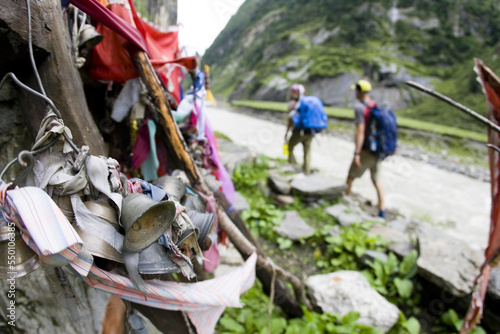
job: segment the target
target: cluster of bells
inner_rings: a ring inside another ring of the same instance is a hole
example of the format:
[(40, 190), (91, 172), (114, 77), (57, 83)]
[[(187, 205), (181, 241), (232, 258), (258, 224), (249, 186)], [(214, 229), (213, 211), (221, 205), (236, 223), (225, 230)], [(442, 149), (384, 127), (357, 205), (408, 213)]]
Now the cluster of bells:
[[(192, 223), (180, 233), (172, 233), (172, 240), (180, 250), (192, 247), (189, 241), (194, 239), (203, 252), (211, 247), (211, 240), (208, 236), (213, 226), (215, 214), (205, 212), (206, 202), (193, 191), (186, 192), (186, 185), (177, 178), (172, 176), (163, 176), (152, 183), (161, 187), (168, 193), (171, 200), (155, 201), (147, 195), (139, 193), (131, 193), (123, 198), (121, 216), (118, 220), (117, 211), (108, 203), (100, 201), (88, 201), (84, 202), (87, 208), (97, 216), (112, 225), (118, 231), (125, 230), (125, 235), (123, 247), (124, 252), (139, 252), (139, 274), (156, 274), (177, 273), (181, 271), (170, 258), (166, 248), (156, 241), (172, 226), (176, 213), (176, 206), (172, 200), (179, 202), (186, 208), (186, 212)], [(21, 277), (31, 272), (39, 267), (38, 255), (31, 250), (24, 242), (17, 231), (15, 244), (16, 250), (16, 258), (15, 271), (12, 270), (7, 262), (7, 256), (0, 257), (0, 278), (10, 278), (9, 272), (17, 272), (17, 277)], [(77, 224), (72, 225), (80, 236), (87, 250), (94, 256), (117, 262), (124, 263), (123, 255), (106, 242), (90, 233), (79, 228)], [(7, 222), (0, 220), (0, 249), (4, 249), (6, 255), (9, 239), (9, 232)], [(63, 213), (72, 220), (73, 214), (70, 207), (64, 207), (60, 201), (59, 205)]]

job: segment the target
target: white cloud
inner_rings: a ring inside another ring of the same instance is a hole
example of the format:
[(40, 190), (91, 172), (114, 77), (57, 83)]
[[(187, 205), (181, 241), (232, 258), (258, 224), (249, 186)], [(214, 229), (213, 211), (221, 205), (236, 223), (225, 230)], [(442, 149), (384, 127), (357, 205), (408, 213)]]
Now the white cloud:
[(211, 45), (220, 32), (226, 25), (231, 16), (236, 12), (244, 0), (178, 0), (178, 24), (182, 24), (179, 30), (179, 40), (181, 48), (185, 46), (188, 55), (192, 55), (196, 52), (203, 54), (207, 48)]

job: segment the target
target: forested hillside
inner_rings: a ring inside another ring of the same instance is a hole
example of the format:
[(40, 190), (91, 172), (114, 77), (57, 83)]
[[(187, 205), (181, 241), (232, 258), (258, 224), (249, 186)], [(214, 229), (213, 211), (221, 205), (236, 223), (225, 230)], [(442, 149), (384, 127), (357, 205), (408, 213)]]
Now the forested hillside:
[(429, 85), (480, 112), (485, 110), (485, 100), (472, 70), (474, 57), (480, 58), (495, 71), (500, 72), (500, 61), (497, 57), (500, 37), (500, 2), (492, 0), (473, 1), (469, 0), (372, 0), (317, 0), (313, 1), (297, 0), (246, 0), (205, 54), (203, 62), (212, 65), (213, 87), (216, 97), (233, 99), (284, 100), (289, 86), (292, 82), (304, 83), (310, 94), (319, 95), (328, 106), (349, 107), (353, 101), (349, 85), (362, 77), (369, 78), (375, 85), (374, 96), (408, 116), (482, 131), (482, 127), (438, 101), (424, 97), (402, 84), (409, 79)]

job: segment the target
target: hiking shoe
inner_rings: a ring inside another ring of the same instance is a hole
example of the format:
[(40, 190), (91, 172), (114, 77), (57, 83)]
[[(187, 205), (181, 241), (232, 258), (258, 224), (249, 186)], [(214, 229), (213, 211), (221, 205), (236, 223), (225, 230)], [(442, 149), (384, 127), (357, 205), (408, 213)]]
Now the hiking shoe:
[(384, 218), (385, 218), (385, 210), (379, 210), (378, 216)]

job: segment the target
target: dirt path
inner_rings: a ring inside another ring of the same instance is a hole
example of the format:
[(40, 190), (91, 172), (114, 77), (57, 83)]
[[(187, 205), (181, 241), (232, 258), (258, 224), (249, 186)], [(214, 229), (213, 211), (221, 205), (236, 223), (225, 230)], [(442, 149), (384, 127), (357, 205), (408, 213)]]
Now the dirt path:
[[(386, 190), (386, 206), (397, 210), (404, 215), (428, 221), (445, 229), (451, 234), (470, 243), (474, 248), (482, 249), (486, 246), (489, 228), (490, 190), (488, 183), (437, 168), (428, 164), (399, 156), (394, 156), (388, 161), (383, 162), (383, 180)], [(208, 116), (214, 130), (224, 133), (235, 143), (247, 147), (256, 153), (276, 158), (283, 157), (282, 147), (286, 125), (251, 117), (222, 108), (207, 107)], [(321, 134), (312, 143), (312, 167), (331, 177), (344, 180), (354, 152), (354, 145), (352, 141)], [(376, 194), (367, 172), (362, 178), (354, 182), (353, 191), (376, 203)], [(295, 153), (298, 160), (302, 161), (302, 147), (298, 146)]]

